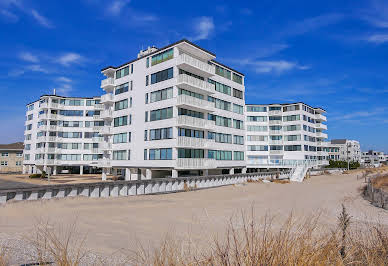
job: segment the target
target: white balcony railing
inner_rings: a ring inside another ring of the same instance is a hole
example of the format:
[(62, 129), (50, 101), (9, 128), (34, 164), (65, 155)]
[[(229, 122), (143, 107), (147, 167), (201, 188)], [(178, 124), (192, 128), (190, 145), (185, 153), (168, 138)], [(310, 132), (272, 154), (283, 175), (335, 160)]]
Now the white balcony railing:
[(101, 133), (99, 134), (105, 135), (109, 135), (113, 134), (112, 131), (111, 127), (105, 126), (99, 131)]
[(206, 146), (207, 139), (201, 138), (187, 137), (181, 136), (177, 138), (177, 146), (180, 147), (186, 147), (201, 148), (205, 148)]
[(205, 119), (202, 119), (194, 117), (182, 115), (177, 117), (177, 123), (178, 125), (194, 127), (201, 128), (207, 128), (209, 125), (210, 127), (210, 121)]
[(277, 115), (281, 115), (282, 113), (282, 111), (280, 110), (270, 110), (272, 111), (268, 111), (268, 115), (270, 116)]
[(281, 134), (284, 132), (281, 130), (269, 130), (269, 133), (272, 134)]
[(95, 110), (103, 110), (104, 109), (104, 105), (102, 104), (95, 104), (94, 107)]
[(101, 111), (100, 116), (103, 119), (112, 119), (113, 113), (113, 111), (109, 109)]
[(206, 81), (184, 74), (180, 74), (178, 77), (178, 86), (180, 85), (184, 85), (190, 87), (194, 89), (199, 90), (202, 92), (210, 93), (214, 93), (215, 92), (215, 88), (214, 85)]
[(111, 93), (107, 93), (109, 94), (105, 94), (101, 96), (101, 103), (113, 103), (113, 94)]
[(283, 154), (283, 150), (270, 150), (270, 154)]
[(327, 121), (327, 118), (321, 114), (316, 114), (316, 120), (321, 121)]
[(182, 95), (184, 94), (177, 96), (177, 104), (180, 105), (184, 105), (193, 106), (197, 108), (208, 110), (212, 110), (215, 104), (206, 100), (201, 99), (187, 95)]
[(179, 55), (177, 63), (179, 65), (188, 65), (188, 66), (196, 69), (201, 72), (205, 72), (205, 76), (206, 75), (210, 76), (215, 75), (215, 67), (214, 65), (210, 65), (206, 62), (204, 62), (193, 57), (187, 54), (183, 54)]
[(316, 128), (323, 129), (323, 130), (327, 130), (327, 125), (326, 124), (318, 123), (316, 124)]
[(269, 120), (269, 125), (281, 125), (282, 124), (282, 120)]
[(179, 158), (176, 160), (177, 164), (177, 168), (184, 169), (211, 169), (216, 167), (216, 164), (214, 159), (200, 158)]
[(109, 88), (113, 89), (114, 85), (114, 78), (107, 78), (101, 81), (101, 88), (105, 89), (109, 89)]
[(269, 140), (269, 144), (283, 144), (283, 140)]
[(112, 150), (112, 143), (104, 142), (99, 146), (101, 146), (101, 150), (107, 151)]

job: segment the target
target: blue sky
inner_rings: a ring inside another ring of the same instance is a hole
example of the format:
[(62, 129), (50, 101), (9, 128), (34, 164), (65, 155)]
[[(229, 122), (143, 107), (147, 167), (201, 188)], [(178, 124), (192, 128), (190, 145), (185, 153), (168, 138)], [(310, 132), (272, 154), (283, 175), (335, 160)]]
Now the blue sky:
[(376, 149), (388, 152), (388, 16), (388, 1), (379, 0), (371, 1), (296, 1), (292, 0), (276, 1), (272, 0), (252, 1), (207, 1), (199, 0), (185, 4), (181, 1), (95, 0), (43, 1), (9, 0), (0, 0), (0, 90), (1, 94), (0, 119), (1, 124), (0, 143), (23, 140), (25, 113), (25, 104), (35, 100), (42, 94), (50, 94), (55, 87), (60, 94), (75, 96), (88, 96), (99, 95), (103, 92), (99, 87), (102, 76), (99, 69), (109, 65), (118, 65), (135, 57), (140, 49), (152, 44), (161, 47), (181, 39), (186, 38), (215, 53), (218, 60), (246, 74), (246, 95), (247, 103), (303, 102), (326, 109), (328, 118), (328, 133), (330, 138), (347, 138), (360, 140), (363, 150)]

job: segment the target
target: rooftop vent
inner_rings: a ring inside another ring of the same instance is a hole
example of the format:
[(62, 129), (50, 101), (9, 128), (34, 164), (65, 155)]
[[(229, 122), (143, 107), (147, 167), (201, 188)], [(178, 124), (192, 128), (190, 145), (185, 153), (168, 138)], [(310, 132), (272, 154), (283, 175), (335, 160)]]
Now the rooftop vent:
[(140, 50), (140, 52), (139, 52), (137, 57), (139, 58), (145, 56), (158, 50), (155, 46), (150, 47), (149, 45), (148, 48), (144, 50)]

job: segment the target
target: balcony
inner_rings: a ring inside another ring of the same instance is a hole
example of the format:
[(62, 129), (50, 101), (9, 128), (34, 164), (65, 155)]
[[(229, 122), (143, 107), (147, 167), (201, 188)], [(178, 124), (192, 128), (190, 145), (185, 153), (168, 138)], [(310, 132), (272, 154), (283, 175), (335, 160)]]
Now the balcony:
[(102, 167), (109, 168), (111, 165), (111, 161), (108, 159), (101, 159), (103, 160), (99, 160), (98, 163), (100, 167)]
[(316, 114), (316, 120), (319, 121), (327, 121), (327, 118), (321, 114)]
[(48, 118), (53, 120), (57, 120), (61, 117), (57, 114), (49, 114)]
[(111, 151), (112, 149), (112, 143), (107, 142), (103, 142), (100, 146), (102, 148), (99, 148), (103, 151)]
[(208, 120), (189, 116), (182, 115), (177, 117), (177, 125), (180, 126), (184, 126), (194, 128), (202, 128), (202, 129), (210, 127), (212, 123)]
[(213, 112), (214, 110), (214, 103), (201, 99), (187, 95), (182, 95), (184, 94), (177, 96), (177, 104), (178, 106), (189, 107), (190, 109), (194, 109), (197, 111), (204, 111)]
[(39, 107), (43, 109), (47, 109), (49, 106), (48, 102), (42, 102), (44, 103), (40, 103), (39, 106)]
[(112, 120), (113, 118), (113, 111), (108, 109), (106, 110), (101, 111), (100, 117), (102, 118), (100, 119), (108, 120)]
[(177, 145), (178, 147), (197, 148), (205, 148), (207, 143), (207, 139), (201, 138), (187, 137), (181, 136), (177, 138)]
[(103, 137), (92, 137), (92, 141), (95, 143), (98, 142), (102, 142), (103, 141)]
[(328, 137), (328, 135), (326, 133), (318, 132), (317, 131), (316, 135), (318, 138), (322, 138), (327, 139)]
[(57, 140), (57, 136), (49, 136), (48, 139), (48, 141), (56, 141)]
[(114, 88), (114, 78), (107, 78), (101, 81), (101, 88), (108, 92), (108, 91), (112, 91)]
[(281, 130), (269, 130), (269, 134), (272, 135), (280, 135), (284, 132)]
[(268, 111), (268, 115), (271, 116), (282, 115), (282, 111), (280, 110), (270, 110), (272, 111)]
[(200, 158), (178, 158), (176, 161), (176, 168), (183, 169), (209, 169), (216, 168), (216, 164), (214, 159)]
[(103, 126), (105, 127), (101, 128), (101, 130), (99, 131), (101, 135), (112, 135), (113, 133), (111, 128), (107, 126)]
[(49, 128), (49, 130), (56, 131), (57, 129), (57, 125), (50, 125)]
[(209, 82), (201, 80), (197, 78), (184, 74), (180, 74), (178, 77), (177, 86), (181, 88), (194, 91), (201, 94), (211, 94), (215, 93), (215, 89), (214, 85), (209, 83)]
[(318, 123), (316, 124), (316, 128), (323, 130), (327, 130), (327, 125), (326, 124)]
[(193, 57), (187, 54), (181, 54), (177, 59), (177, 65), (179, 68), (191, 73), (208, 78), (214, 75), (215, 75), (215, 67), (214, 65), (210, 65), (206, 62), (204, 62)]
[(269, 144), (278, 145), (280, 144), (281, 146), (283, 144), (283, 140), (269, 140)]
[(103, 126), (93, 126), (93, 130), (94, 132), (98, 132), (102, 130)]
[(101, 103), (104, 104), (113, 104), (114, 100), (113, 99), (113, 94), (111, 93), (107, 93), (109, 94), (105, 94), (101, 96)]
[(269, 125), (282, 125), (282, 120), (269, 120)]
[(283, 154), (283, 150), (270, 150), (270, 152), (269, 150), (270, 154), (274, 154), (275, 155), (280, 154), (278, 155)]
[(93, 119), (97, 120), (101, 119), (101, 115), (95, 115), (97, 114), (93, 115)]
[(104, 109), (104, 105), (102, 104), (95, 104), (94, 107), (95, 110), (103, 110)]

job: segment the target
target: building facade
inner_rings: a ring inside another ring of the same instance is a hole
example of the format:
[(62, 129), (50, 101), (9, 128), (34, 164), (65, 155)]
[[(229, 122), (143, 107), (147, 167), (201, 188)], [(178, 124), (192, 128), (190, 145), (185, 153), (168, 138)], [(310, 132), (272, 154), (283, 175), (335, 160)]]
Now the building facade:
[(262, 105), (252, 104), (246, 105), (246, 135), (247, 157), (247, 168), (278, 168), (287, 167), (298, 162), (309, 160), (316, 161), (317, 165), (324, 165), (328, 163), (327, 143), (326, 140), (328, 136), (326, 132), (327, 126), (322, 122), (326, 122), (325, 110), (319, 108), (315, 108), (303, 103), (295, 103), (291, 104), (278, 104)]
[(16, 142), (18, 143), (4, 144), (0, 144), (0, 173), (20, 173), (22, 172), (23, 158), (23, 143), (21, 142)]
[(360, 144), (359, 142), (355, 140), (339, 139), (334, 139), (330, 141), (330, 147), (333, 148), (333, 152), (329, 153), (335, 158), (337, 158), (336, 160), (342, 161), (361, 162), (361, 155)]
[(42, 171), (50, 172), (54, 174), (61, 173), (78, 173), (78, 174), (98, 172), (98, 160), (102, 158), (102, 137), (99, 133), (105, 122), (100, 118), (100, 111), (104, 108), (100, 103), (100, 97), (87, 98), (71, 97), (65, 97), (54, 95), (42, 95), (40, 99), (27, 105), (25, 128), (24, 164), (23, 169), (23, 173), (38, 173)]
[(383, 153), (385, 152), (373, 151), (375, 150), (370, 150), (367, 152), (362, 152), (361, 159), (361, 164), (365, 166), (369, 166), (378, 167), (384, 164), (387, 164), (388, 160), (388, 156)]

